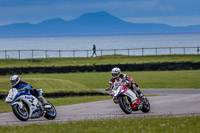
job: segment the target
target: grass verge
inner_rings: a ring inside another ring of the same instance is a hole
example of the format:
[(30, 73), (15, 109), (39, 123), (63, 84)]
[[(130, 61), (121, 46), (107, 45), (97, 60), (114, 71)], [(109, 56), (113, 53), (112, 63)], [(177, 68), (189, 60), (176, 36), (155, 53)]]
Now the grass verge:
[[(88, 57), (90, 58), (82, 58), (78, 57), (74, 58), (63, 58), (37, 59), (20, 59), (22, 60), (16, 59), (11, 59), (7, 60), (3, 59), (0, 59), (0, 66), (1, 68), (8, 67), (25, 67), (44, 66), (69, 66), (86, 65), (90, 65), (97, 64), (95, 65), (104, 64), (124, 64), (131, 63), (129, 64), (138, 63), (136, 64), (142, 63), (146, 63), (165, 62), (188, 62), (186, 61), (195, 62), (200, 62), (200, 60), (199, 55), (168, 55), (148, 56), (131, 56), (115, 55), (117, 56), (112, 55), (110, 56), (105, 56), (94, 58)], [(120, 63), (119, 61), (120, 59)]]
[[(90, 89), (84, 85), (80, 83), (71, 80), (61, 79), (57, 79), (56, 77), (52, 78), (31, 78), (27, 77), (29, 78), (23, 78), (23, 79), (35, 88), (40, 89), (38, 88), (42, 88), (44, 92), (48, 93), (59, 92), (71, 92), (69, 91), (78, 92), (90, 92), (94, 90)], [(0, 82), (0, 93), (7, 93), (9, 90), (9, 80), (7, 79), (1, 79)]]
[[(93, 89), (94, 88), (104, 88), (109, 87), (109, 83), (108, 82), (111, 77), (111, 76), (110, 72), (86, 72), (82, 73), (77, 73), (55, 74), (34, 74), (20, 75), (21, 79), (27, 81), (25, 80), (34, 79), (39, 79), (34, 81), (31, 85), (36, 88), (42, 88), (46, 90), (43, 92), (47, 92), (58, 91), (61, 87), (61, 90), (69, 91), (74, 90), (80, 91)], [(200, 88), (200, 81), (199, 83), (200, 75), (200, 70), (191, 70), (187, 71), (186, 70), (182, 71), (154, 71), (132, 72), (122, 72), (128, 75), (133, 77), (135, 82), (139, 83), (141, 89), (142, 88)], [(4, 92), (8, 93), (9, 87), (9, 79), (10, 75), (6, 75), (8, 76), (0, 76), (0, 92)], [(68, 85), (67, 81), (71, 81), (70, 84)], [(77, 85), (80, 85), (79, 90)], [(46, 80), (46, 78), (52, 80)], [(58, 84), (56, 83), (60, 83), (60, 85)], [(58, 80), (59, 82), (56, 81)]]
[(36, 133), (34, 132), (41, 133), (55, 133), (55, 132), (59, 133), (63, 132), (78, 133), (128, 133), (199, 133), (200, 131), (200, 116), (192, 116), (188, 117), (176, 117), (154, 118), (137, 118), (121, 119), (105, 120), (93, 121), (95, 120), (79, 121), (63, 123), (56, 123), (40, 125), (39, 124), (35, 124), (23, 126), (0, 126), (1, 133), (7, 133), (12, 132), (19, 133), (23, 132)]

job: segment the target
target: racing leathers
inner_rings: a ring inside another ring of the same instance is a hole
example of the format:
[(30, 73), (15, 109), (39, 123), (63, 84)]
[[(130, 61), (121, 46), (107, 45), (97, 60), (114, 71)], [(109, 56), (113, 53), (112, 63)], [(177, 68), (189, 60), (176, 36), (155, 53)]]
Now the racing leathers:
[(12, 87), (15, 88), (19, 91), (23, 91), (23, 90), (27, 91), (28, 95), (29, 94), (35, 95), (31, 93), (32, 86), (31, 86), (26, 82), (21, 80), (14, 86)]
[[(140, 90), (138, 83), (133, 82), (133, 78), (125, 74), (120, 73), (120, 75), (118, 77), (114, 78), (112, 77), (109, 81), (110, 85), (110, 89), (112, 89), (113, 89), (115, 80), (122, 81), (120, 82), (126, 81), (128, 87), (131, 89), (136, 91), (140, 97), (143, 97), (143, 95)], [(136, 110), (137, 110), (138, 105), (142, 102), (140, 100), (138, 97), (135, 102), (134, 100), (134, 103), (132, 103), (132, 108)], [(116, 104), (118, 100), (117, 99), (113, 99), (113, 100)], [(109, 90), (111, 91), (113, 90)]]
[(24, 89), (30, 96), (32, 94), (34, 96), (39, 100), (40, 100), (43, 105), (44, 105), (48, 102), (47, 101), (43, 96), (39, 94), (39, 92), (26, 82), (21, 80), (14, 86), (12, 87), (15, 88), (19, 91), (23, 91)]
[(114, 78), (113, 77), (109, 80), (110, 86), (111, 90), (112, 89), (114, 85), (114, 83), (116, 79), (121, 81), (125, 81), (128, 82), (128, 87), (129, 85), (130, 89), (134, 90), (140, 95), (138, 96), (142, 96), (142, 94), (139, 87), (138, 83), (133, 82), (133, 78), (125, 74), (122, 74), (122, 73), (118, 76), (120, 77)]

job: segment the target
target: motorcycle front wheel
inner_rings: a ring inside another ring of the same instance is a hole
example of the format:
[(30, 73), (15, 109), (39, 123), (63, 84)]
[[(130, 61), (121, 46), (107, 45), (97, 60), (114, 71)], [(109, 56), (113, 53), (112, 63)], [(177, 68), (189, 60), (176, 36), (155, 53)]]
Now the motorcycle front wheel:
[(57, 114), (55, 107), (49, 102), (47, 103), (52, 107), (48, 109), (45, 109), (46, 113), (44, 116), (45, 118), (50, 120), (55, 119), (55, 118)]
[(145, 98), (143, 102), (143, 106), (141, 110), (142, 112), (147, 113), (150, 111), (150, 104), (147, 98)]
[(119, 104), (121, 109), (127, 114), (131, 114), (132, 112), (132, 108), (130, 102), (129, 102), (127, 97), (125, 96), (121, 96), (123, 97), (118, 97)]
[(18, 104), (16, 104), (12, 106), (12, 109), (14, 114), (19, 120), (23, 121), (27, 121), (29, 118), (29, 114), (28, 109), (26, 105), (24, 105), (24, 106), (21, 110)]

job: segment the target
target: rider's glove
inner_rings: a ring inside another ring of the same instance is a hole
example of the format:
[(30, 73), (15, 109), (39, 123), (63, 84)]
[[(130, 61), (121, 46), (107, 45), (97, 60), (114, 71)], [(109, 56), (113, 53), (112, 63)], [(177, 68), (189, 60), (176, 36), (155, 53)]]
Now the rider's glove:
[(106, 88), (105, 91), (107, 91), (109, 94), (110, 95), (112, 96), (112, 91), (109, 91), (113, 89), (109, 88)]
[(25, 87), (24, 87), (18, 91), (24, 91), (28, 92), (29, 88)]

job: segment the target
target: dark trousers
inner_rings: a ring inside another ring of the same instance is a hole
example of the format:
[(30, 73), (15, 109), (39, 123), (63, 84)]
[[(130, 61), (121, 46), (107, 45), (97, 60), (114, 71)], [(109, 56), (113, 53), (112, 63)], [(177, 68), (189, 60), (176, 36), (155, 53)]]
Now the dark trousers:
[(93, 57), (95, 54), (97, 58), (96, 50), (95, 52), (94, 50), (93, 53), (91, 57)]

